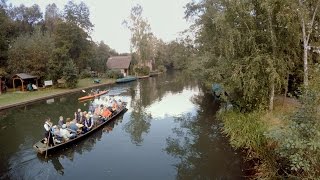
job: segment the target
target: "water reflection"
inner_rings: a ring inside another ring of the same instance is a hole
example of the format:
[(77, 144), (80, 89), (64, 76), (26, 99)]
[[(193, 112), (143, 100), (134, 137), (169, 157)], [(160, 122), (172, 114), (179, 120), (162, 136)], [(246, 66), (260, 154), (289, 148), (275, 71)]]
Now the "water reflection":
[[(218, 179), (230, 179), (241, 178), (241, 169), (231, 168), (241, 164), (237, 156), (226, 142), (228, 142), (220, 135), (220, 126), (215, 119), (214, 116), (218, 108), (218, 105), (214, 104), (211, 96), (200, 94), (191, 100), (200, 107), (194, 117), (191, 112), (175, 118), (175, 121), (181, 125), (172, 129), (173, 134), (167, 138), (167, 144), (165, 151), (170, 155), (181, 160), (175, 166), (177, 169), (177, 179), (211, 179), (214, 177)], [(224, 158), (228, 156), (228, 161)]]
[[(239, 159), (228, 145), (226, 140), (219, 133), (219, 126), (214, 118), (216, 107), (207, 96), (203, 94), (196, 81), (191, 80), (182, 74), (172, 74), (168, 73), (155, 78), (148, 78), (129, 83), (112, 85), (109, 96), (119, 97), (128, 102), (128, 111), (82, 141), (65, 149), (49, 155), (47, 159), (36, 154), (32, 148), (33, 144), (43, 137), (43, 121), (48, 115), (56, 124), (59, 116), (70, 117), (77, 108), (87, 111), (91, 101), (78, 102), (78, 98), (84, 95), (82, 92), (58, 97), (51, 104), (44, 101), (22, 107), (0, 112), (0, 163), (0, 179), (106, 179), (160, 179), (213, 179), (217, 178), (236, 179), (241, 174), (239, 166)], [(105, 97), (96, 100), (103, 101)]]
[[(132, 86), (129, 89), (129, 93), (131, 97), (131, 101), (130, 106), (132, 110), (129, 122), (126, 123), (124, 127), (125, 131), (130, 135), (132, 143), (139, 146), (143, 143), (143, 136), (146, 136), (149, 132), (150, 127), (152, 119), (159, 118), (160, 114), (165, 115), (179, 114), (186, 110), (190, 110), (193, 109), (193, 105), (189, 103), (181, 103), (181, 99), (183, 101), (191, 97), (194, 92), (188, 91), (184, 91), (184, 89), (197, 89), (197, 82), (189, 78), (182, 73), (174, 74), (167, 73), (162, 75), (157, 78), (151, 78), (140, 80), (137, 82), (136, 86)], [(163, 102), (163, 98), (168, 100)], [(163, 97), (171, 97), (169, 98), (165, 98)]]

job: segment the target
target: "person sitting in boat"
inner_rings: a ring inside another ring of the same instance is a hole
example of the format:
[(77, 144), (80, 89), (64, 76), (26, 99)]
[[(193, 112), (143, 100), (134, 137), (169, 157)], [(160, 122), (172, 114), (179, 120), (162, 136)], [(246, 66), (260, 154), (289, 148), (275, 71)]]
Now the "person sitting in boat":
[(118, 106), (121, 107), (122, 107), (122, 102), (120, 98), (118, 101)]
[(47, 118), (47, 119), (44, 124), (45, 134), (45, 139), (44, 143), (48, 143), (49, 146), (53, 146), (54, 144), (53, 139), (53, 135), (51, 131), (52, 125), (53, 125), (50, 118)]
[(55, 144), (56, 143), (61, 143), (61, 142), (63, 139), (60, 133), (60, 130), (58, 126), (56, 125), (55, 124), (52, 128), (53, 136)]
[(92, 116), (91, 118), (88, 113), (86, 116), (86, 117), (83, 129), (84, 134), (85, 133), (91, 130), (93, 126)]
[(96, 124), (95, 119), (93, 114), (89, 111), (88, 114), (89, 118), (91, 118), (93, 124), (93, 128)]
[(79, 108), (75, 114), (75, 118), (77, 122), (79, 122), (81, 117), (81, 109)]
[(69, 118), (67, 118), (67, 123), (66, 121), (67, 128), (73, 131), (74, 132), (78, 132), (79, 129), (75, 121), (71, 121), (71, 119)]
[(69, 133), (71, 132), (67, 129), (67, 125), (65, 123), (60, 130), (60, 134), (66, 142), (67, 140), (72, 139), (76, 137), (76, 134), (72, 133)]
[(91, 101), (88, 112), (94, 113), (95, 108), (94, 107), (93, 103)]
[(100, 110), (101, 112), (99, 104), (95, 109), (94, 111), (94, 115), (99, 116), (100, 114)]
[(80, 124), (85, 125), (85, 121), (87, 118), (87, 111), (85, 111), (82, 113), (81, 122)]
[(118, 109), (118, 104), (116, 100), (113, 100), (112, 108), (112, 112), (116, 112)]
[(79, 114), (79, 118), (77, 120), (78, 125), (79, 124), (83, 124), (84, 123), (83, 112), (80, 112)]
[(63, 124), (65, 124), (63, 117), (64, 116), (61, 116), (59, 117), (58, 126), (61, 128)]
[(103, 110), (102, 115), (102, 119), (106, 120), (110, 117), (112, 113), (110, 111), (107, 107), (104, 107)]

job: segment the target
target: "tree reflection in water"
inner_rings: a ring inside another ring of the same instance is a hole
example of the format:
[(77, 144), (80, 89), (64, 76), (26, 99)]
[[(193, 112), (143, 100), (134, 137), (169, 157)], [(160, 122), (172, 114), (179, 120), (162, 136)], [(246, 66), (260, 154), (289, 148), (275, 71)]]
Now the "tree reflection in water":
[[(201, 95), (201, 94), (192, 99), (193, 103), (199, 106), (199, 108), (196, 115), (186, 114), (175, 118), (175, 122), (179, 123), (180, 127), (171, 129), (176, 137), (171, 136), (166, 139), (167, 143), (165, 150), (168, 154), (180, 160), (181, 161), (174, 166), (177, 168), (177, 179), (206, 179), (219, 178), (228, 179), (241, 178), (241, 171), (239, 159), (228, 144), (226, 139), (220, 134), (220, 129), (221, 125), (215, 120), (215, 116), (218, 106), (213, 100), (210, 94)], [(232, 168), (230, 167), (240, 167), (238, 168)], [(238, 172), (231, 172), (236, 170)]]
[[(136, 89), (136, 90), (131, 91), (131, 99), (132, 97), (131, 103), (132, 111), (130, 115), (130, 119), (124, 126), (125, 131), (131, 136), (131, 142), (136, 145), (140, 145), (143, 141), (143, 136), (142, 138), (143, 133), (147, 134), (149, 131), (151, 124), (150, 122), (152, 118), (151, 116), (152, 115), (145, 112), (145, 106), (150, 103), (150, 101), (146, 101), (145, 99), (147, 95), (145, 91), (147, 89), (140, 83), (138, 83)], [(141, 95), (142, 93), (143, 92), (143, 96)]]
[(146, 108), (152, 104), (157, 101), (161, 101), (164, 96), (169, 93), (173, 93), (173, 94), (182, 92), (186, 88), (195, 88), (199, 84), (194, 80), (190, 79), (190, 76), (186, 76), (185, 74), (176, 72), (178, 73), (171, 73), (163, 74), (156, 78), (151, 78), (140, 80), (137, 82), (135, 87), (133, 86), (129, 89), (129, 93), (131, 97), (131, 103), (132, 111), (130, 116), (130, 120), (125, 124), (124, 128), (127, 133), (131, 135), (131, 142), (136, 145), (141, 145), (143, 142), (143, 135), (148, 135), (151, 124), (152, 117), (151, 113), (146, 113)]

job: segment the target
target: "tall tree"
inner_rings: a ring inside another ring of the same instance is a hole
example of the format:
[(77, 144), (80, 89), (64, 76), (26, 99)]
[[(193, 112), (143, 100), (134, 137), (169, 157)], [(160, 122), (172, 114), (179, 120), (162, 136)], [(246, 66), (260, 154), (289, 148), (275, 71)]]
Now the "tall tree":
[(314, 27), (315, 19), (318, 12), (320, 1), (318, 0), (314, 2), (309, 2), (301, 0), (297, 0), (299, 1), (297, 9), (300, 21), (302, 33), (303, 49), (303, 60), (304, 82), (304, 86), (308, 86), (308, 50), (310, 50), (310, 44), (309, 46), (310, 41), (310, 37), (313, 31)]
[(88, 32), (90, 32), (94, 26), (91, 22), (90, 19), (90, 12), (88, 6), (83, 2), (82, 2), (79, 4), (77, 4), (72, 1), (68, 1), (64, 8), (64, 18), (65, 18), (67, 22), (75, 24)]
[(51, 59), (52, 51), (54, 48), (54, 42), (52, 38), (47, 33), (43, 34), (39, 28), (31, 35), (27, 34), (19, 36), (14, 42), (11, 47), (9, 51), (9, 56), (8, 67), (11, 73), (17, 73), (26, 72), (41, 77), (41, 78), (46, 76), (46, 63)]
[[(187, 6), (186, 17), (195, 19), (195, 23), (197, 36), (196, 42), (199, 50), (197, 65), (192, 67), (205, 83), (209, 87), (215, 82), (221, 83), (227, 91), (232, 102), (236, 104), (243, 110), (252, 110), (261, 107), (267, 107), (269, 104), (269, 109), (273, 108), (273, 99), (275, 92), (281, 88), (289, 71), (290, 57), (296, 55), (297, 51), (292, 47), (297, 47), (298, 41), (294, 44), (290, 44), (292, 39), (296, 40), (295, 34), (291, 34), (287, 27), (291, 27), (293, 17), (291, 13), (289, 1), (270, 0), (266, 1), (239, 1), (231, 2), (223, 0), (201, 0), (203, 1), (189, 3)], [(286, 39), (290, 39), (289, 43), (285, 43)], [(284, 17), (289, 14), (289, 18)]]
[(14, 25), (10, 18), (9, 17), (6, 11), (6, 6), (5, 2), (0, 1), (0, 65), (1, 67), (5, 67), (7, 66), (8, 54), (9, 45), (14, 35)]
[(51, 4), (50, 4), (46, 6), (45, 17), (45, 23), (46, 27), (49, 32), (50, 33), (54, 32), (56, 25), (58, 21), (61, 17), (61, 15), (58, 8), (55, 3)]
[(73, 60), (77, 67), (81, 70), (86, 68), (88, 64), (88, 60), (92, 57), (91, 51), (92, 53), (91, 43), (88, 39), (88, 34), (82, 29), (76, 25), (71, 23), (61, 22), (59, 22), (56, 26), (56, 28), (54, 34), (55, 44), (57, 48), (62, 48), (67, 50), (68, 52), (68, 56)]
[(20, 32), (23, 33), (31, 33), (33, 30), (35, 25), (41, 21), (42, 19), (42, 13), (40, 8), (39, 5), (35, 4), (30, 7), (26, 7), (25, 5), (21, 4), (20, 6), (9, 9), (9, 12), (11, 19), (15, 21), (18, 26)]
[(151, 42), (154, 36), (152, 34), (150, 25), (146, 19), (144, 19), (142, 15), (143, 9), (141, 5), (137, 4), (136, 6), (132, 7), (130, 17), (128, 21), (125, 20), (123, 23), (124, 24), (128, 27), (131, 32), (131, 50), (136, 53), (138, 61), (138, 64), (143, 65), (145, 65), (151, 58), (152, 45)]

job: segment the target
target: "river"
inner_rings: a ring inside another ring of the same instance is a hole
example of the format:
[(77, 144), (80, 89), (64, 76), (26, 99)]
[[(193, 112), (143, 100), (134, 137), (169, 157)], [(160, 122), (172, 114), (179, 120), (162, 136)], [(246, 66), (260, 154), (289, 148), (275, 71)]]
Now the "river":
[(102, 89), (110, 89), (110, 94), (119, 97), (128, 102), (128, 110), (123, 114), (87, 138), (77, 144), (49, 155), (47, 159), (33, 151), (32, 145), (43, 137), (44, 131), (43, 125), (45, 117), (51, 117), (53, 122), (57, 123), (59, 116), (70, 117), (76, 109), (88, 110), (89, 102), (78, 102), (78, 98), (86, 94), (80, 92), (42, 101), (25, 106), (11, 109), (0, 112), (0, 179), (122, 179), (159, 179), (163, 180), (172, 179), (243, 179), (242, 164), (241, 156), (230, 147), (226, 138), (220, 133), (221, 123), (215, 117), (218, 108), (210, 94), (204, 93), (197, 82), (179, 73), (169, 73), (124, 84), (115, 84), (99, 88)]

